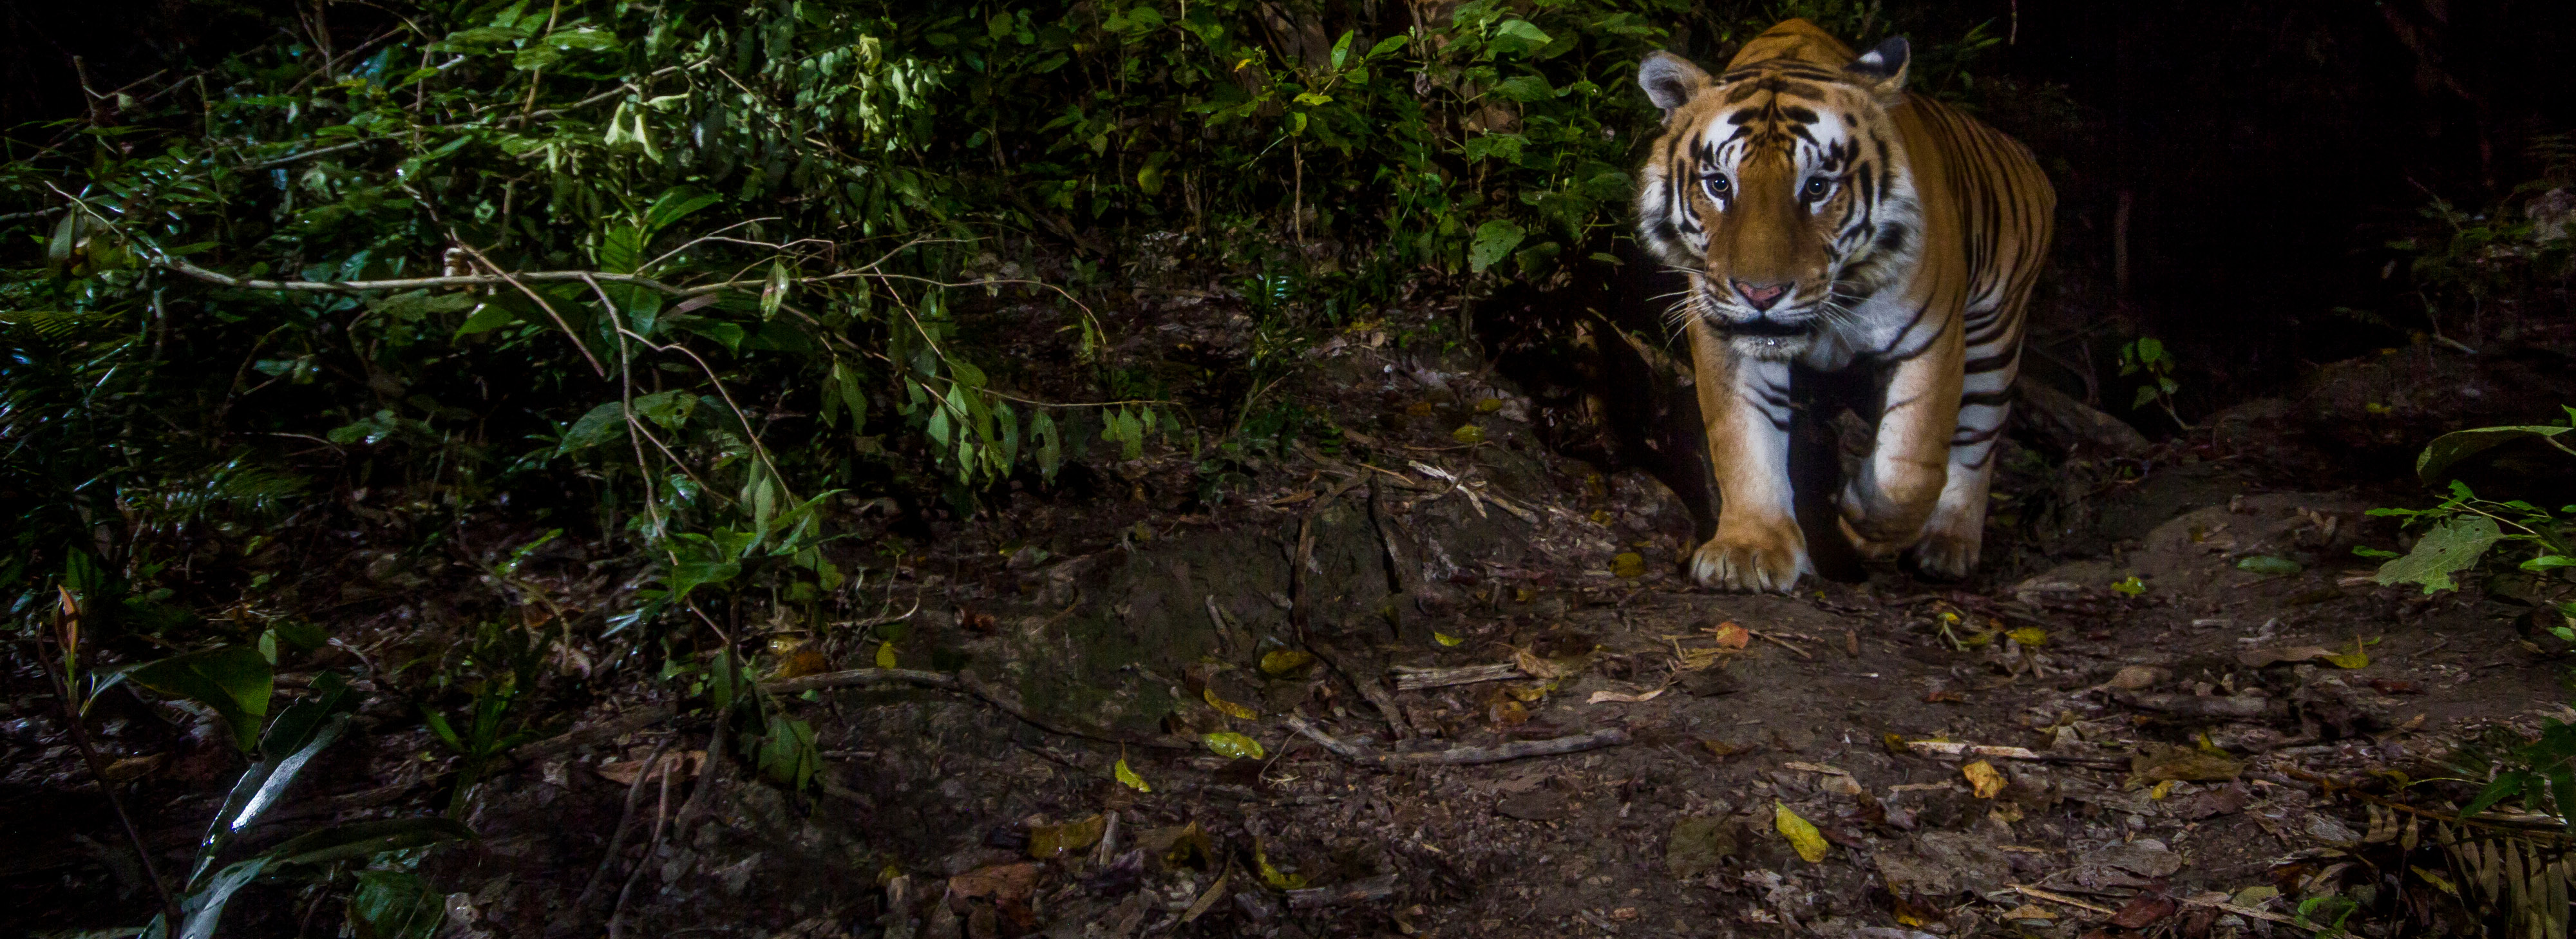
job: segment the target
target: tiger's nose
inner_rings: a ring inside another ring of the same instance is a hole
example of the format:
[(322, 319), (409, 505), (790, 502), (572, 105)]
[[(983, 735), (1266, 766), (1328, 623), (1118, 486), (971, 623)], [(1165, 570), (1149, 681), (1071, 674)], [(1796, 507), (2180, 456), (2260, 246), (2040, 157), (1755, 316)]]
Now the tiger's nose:
[(1767, 311), (1789, 292), (1789, 284), (1754, 284), (1739, 280), (1732, 281), (1732, 286), (1748, 305), (1758, 312)]

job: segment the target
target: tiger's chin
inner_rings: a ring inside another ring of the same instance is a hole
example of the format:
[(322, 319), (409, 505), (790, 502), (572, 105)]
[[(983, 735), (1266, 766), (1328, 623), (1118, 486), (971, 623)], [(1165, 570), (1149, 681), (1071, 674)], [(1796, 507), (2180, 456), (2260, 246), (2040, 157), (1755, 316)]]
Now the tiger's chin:
[(1768, 361), (1788, 361), (1800, 358), (1816, 343), (1817, 332), (1813, 324), (1802, 324), (1793, 327), (1769, 319), (1750, 324), (1713, 323), (1714, 328), (1737, 354), (1749, 359)]

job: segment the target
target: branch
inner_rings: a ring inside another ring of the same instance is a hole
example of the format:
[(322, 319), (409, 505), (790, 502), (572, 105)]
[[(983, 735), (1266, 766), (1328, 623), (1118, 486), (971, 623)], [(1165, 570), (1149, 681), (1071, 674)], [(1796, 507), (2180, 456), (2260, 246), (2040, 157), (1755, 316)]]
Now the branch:
[(1328, 736), (1301, 717), (1293, 714), (1286, 718), (1286, 726), (1336, 754), (1357, 763), (1387, 767), (1430, 765), (1463, 765), (1501, 762), (1530, 757), (1565, 754), (1629, 743), (1631, 738), (1624, 730), (1608, 729), (1542, 740), (1509, 742), (1495, 747), (1461, 747), (1440, 751), (1380, 754), (1364, 747)]

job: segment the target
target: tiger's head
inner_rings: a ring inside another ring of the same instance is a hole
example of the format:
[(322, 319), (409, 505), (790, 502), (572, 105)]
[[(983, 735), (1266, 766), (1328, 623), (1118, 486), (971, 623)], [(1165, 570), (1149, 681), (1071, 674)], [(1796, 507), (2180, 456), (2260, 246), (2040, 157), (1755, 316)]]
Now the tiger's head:
[(1748, 357), (1772, 360), (1795, 359), (1825, 334), (1852, 322), (1852, 308), (1909, 265), (1921, 226), (1907, 157), (1890, 112), (1901, 104), (1908, 57), (1907, 41), (1896, 37), (1857, 57), (1838, 41), (1802, 20), (1791, 20), (1754, 39), (1716, 78), (1679, 56), (1657, 51), (1642, 61), (1638, 81), (1666, 120), (1643, 173), (1639, 196), (1640, 237), (1656, 257), (1690, 275), (1691, 287), (1672, 311), (1677, 320), (1701, 319)]

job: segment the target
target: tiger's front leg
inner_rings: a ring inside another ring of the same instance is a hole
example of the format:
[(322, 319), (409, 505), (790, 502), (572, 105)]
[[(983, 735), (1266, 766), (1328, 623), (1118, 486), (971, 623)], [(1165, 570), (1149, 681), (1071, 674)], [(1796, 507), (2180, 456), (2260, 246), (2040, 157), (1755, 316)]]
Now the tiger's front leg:
[(1786, 363), (1749, 360), (1738, 355), (1704, 323), (1693, 322), (1689, 328), (1696, 387), (1712, 469), (1722, 499), (1716, 536), (1695, 551), (1690, 573), (1702, 585), (1728, 590), (1788, 592), (1801, 574), (1811, 572), (1804, 538), (1795, 521), (1788, 465), (1789, 367)]
[(1955, 317), (1951, 324), (1913, 355), (1894, 364), (1872, 452), (1857, 476), (1848, 482), (1839, 502), (1845, 534), (1864, 555), (1884, 558), (1919, 542), (1950, 481), (1951, 438), (1957, 427), (1962, 390), (1963, 345)]

